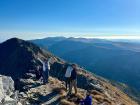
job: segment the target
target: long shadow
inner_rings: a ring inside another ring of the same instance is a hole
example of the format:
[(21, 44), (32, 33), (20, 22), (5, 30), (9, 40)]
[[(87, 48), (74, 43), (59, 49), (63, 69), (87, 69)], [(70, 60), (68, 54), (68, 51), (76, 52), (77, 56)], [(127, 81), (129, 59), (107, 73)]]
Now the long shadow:
[[(58, 93), (59, 92), (55, 92), (55, 91), (45, 96), (43, 96), (38, 93), (36, 93), (36, 95), (38, 98), (38, 100), (30, 99), (30, 101), (31, 105), (40, 105), (46, 103), (50, 100), (54, 98)], [(58, 100), (55, 101), (50, 104), (49, 105), (58, 105), (56, 104), (60, 101)], [(44, 105), (48, 105), (49, 104), (46, 104)]]
[[(32, 88), (36, 88), (42, 85), (39, 83), (35, 84), (32, 84), (32, 86), (28, 87), (23, 88), (25, 89), (21, 88), (20, 91), (27, 91)], [(21, 86), (24, 87), (24, 86), (25, 85)]]
[(66, 96), (64, 96), (60, 98), (60, 96), (58, 99), (48, 105), (60, 105), (60, 100), (65, 99), (66, 99)]
[[(41, 100), (41, 103), (46, 102), (47, 102), (53, 98), (59, 93), (57, 92), (53, 92), (45, 96), (39, 95), (38, 98), (39, 96), (38, 100)], [(56, 105), (54, 104), (53, 104), (51, 105)]]
[(58, 99), (55, 101), (49, 104), (52, 105), (59, 105), (60, 99), (61, 98)]

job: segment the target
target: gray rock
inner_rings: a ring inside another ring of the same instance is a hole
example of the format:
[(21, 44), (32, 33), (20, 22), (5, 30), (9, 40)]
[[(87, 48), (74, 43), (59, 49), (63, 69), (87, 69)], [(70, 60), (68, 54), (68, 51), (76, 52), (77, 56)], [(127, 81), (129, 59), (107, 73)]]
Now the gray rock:
[(11, 77), (5, 76), (0, 77), (2, 78), (2, 82), (3, 90), (5, 95), (9, 95), (13, 94), (14, 90), (15, 90), (14, 87), (14, 82)]
[(15, 91), (14, 86), (14, 82), (11, 77), (5, 76), (0, 75), (0, 105), (18, 105), (17, 102), (18, 100), (15, 98), (12, 97), (16, 94)]

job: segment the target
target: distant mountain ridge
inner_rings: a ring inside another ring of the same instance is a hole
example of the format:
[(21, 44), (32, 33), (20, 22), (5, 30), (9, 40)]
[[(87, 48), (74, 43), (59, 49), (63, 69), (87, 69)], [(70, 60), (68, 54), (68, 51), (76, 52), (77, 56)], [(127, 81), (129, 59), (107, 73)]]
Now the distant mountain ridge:
[[(47, 44), (42, 42), (43, 46), (42, 48), (50, 50), (53, 53), (58, 56), (71, 62), (75, 62), (82, 66), (88, 70), (106, 78), (117, 81), (122, 82), (138, 90), (138, 92), (136, 93), (140, 94), (139, 92), (140, 88), (140, 81), (139, 83), (140, 77), (140, 66), (139, 62), (140, 56), (140, 44), (138, 43), (119, 42), (115, 42), (106, 40), (95, 39), (75, 38), (65, 38), (67, 39), (62, 39), (62, 40), (52, 44), (51, 46), (47, 46)], [(37, 44), (39, 44), (33, 41), (32, 41), (33, 43)], [(57, 38), (56, 36), (55, 41)], [(54, 38), (50, 39), (53, 40), (53, 39)]]

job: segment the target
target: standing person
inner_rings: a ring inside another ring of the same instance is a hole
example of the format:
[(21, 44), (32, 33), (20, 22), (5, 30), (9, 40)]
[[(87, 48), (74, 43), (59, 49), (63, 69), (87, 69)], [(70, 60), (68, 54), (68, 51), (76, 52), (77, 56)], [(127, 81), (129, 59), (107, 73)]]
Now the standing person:
[(42, 74), (42, 69), (41, 71), (40, 66), (37, 66), (35, 72), (37, 81), (38, 80), (41, 78)]
[[(71, 73), (73, 69), (71, 65), (69, 64), (66, 70), (65, 76), (66, 84), (66, 89), (67, 91), (69, 86), (69, 89), (70, 90), (70, 81)], [(69, 93), (71, 92), (69, 91)]]
[(43, 73), (42, 71), (43, 80), (43, 84), (44, 84), (48, 83), (49, 75), (50, 66), (50, 62), (51, 58), (47, 59), (49, 60), (43, 61), (39, 58), (37, 59), (42, 63), (43, 67)]
[(73, 69), (71, 73), (71, 80), (70, 91), (71, 94), (72, 90), (72, 89), (74, 86), (75, 94), (77, 94), (77, 69), (76, 64), (72, 64), (72, 67)]

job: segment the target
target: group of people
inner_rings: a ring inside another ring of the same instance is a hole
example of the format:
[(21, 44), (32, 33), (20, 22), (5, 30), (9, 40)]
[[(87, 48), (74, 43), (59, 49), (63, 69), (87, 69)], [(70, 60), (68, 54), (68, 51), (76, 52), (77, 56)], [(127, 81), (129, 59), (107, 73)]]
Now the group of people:
[[(72, 94), (72, 90), (74, 86), (75, 93), (73, 94), (77, 94), (77, 68), (76, 64), (69, 64), (66, 70), (65, 76), (66, 80), (66, 90), (68, 91), (68, 95), (71, 95)], [(89, 91), (87, 91), (86, 96), (86, 98), (82, 100), (79, 100), (78, 103), (80, 103), (82, 105), (92, 105), (92, 98)], [(69, 91), (68, 89), (69, 87)]]
[[(77, 65), (75, 64), (69, 64), (66, 69), (65, 76), (64, 74), (65, 78), (66, 86), (66, 90), (68, 91), (68, 95), (69, 97), (72, 93), (72, 90), (74, 87), (75, 93), (74, 93), (76, 96), (77, 92)], [(48, 82), (49, 76), (49, 71), (51, 68), (51, 62), (52, 58), (50, 58), (46, 60), (45, 59), (43, 60), (38, 57), (37, 60), (38, 58), (38, 62), (39, 60), (41, 64), (42, 62), (42, 67), (38, 66), (37, 67), (36, 78), (40, 79), (41, 76), (43, 80), (43, 84), (47, 84), (49, 81)], [(79, 103), (82, 105), (92, 105), (92, 97), (91, 97), (89, 92), (87, 92), (86, 98), (84, 100), (80, 100)]]

